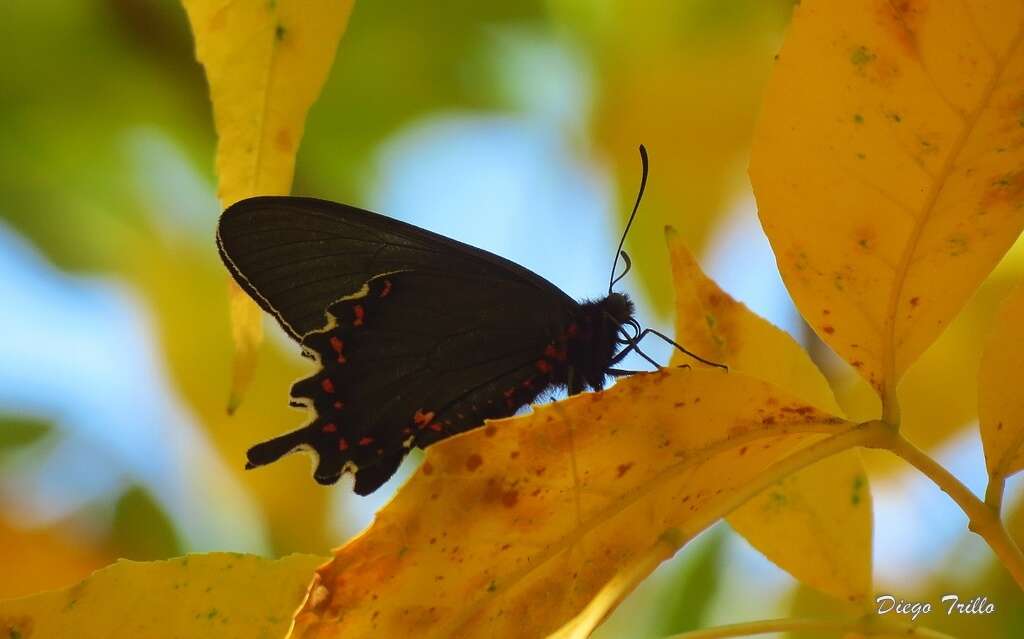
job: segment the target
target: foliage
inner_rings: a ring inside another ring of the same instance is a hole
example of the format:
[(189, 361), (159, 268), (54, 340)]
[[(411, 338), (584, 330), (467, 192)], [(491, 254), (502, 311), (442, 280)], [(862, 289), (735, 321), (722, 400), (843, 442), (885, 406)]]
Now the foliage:
[[(841, 406), (817, 361), (793, 339), (727, 294), (703, 272), (675, 230), (666, 231), (676, 303), (676, 339), (703, 356), (729, 365), (729, 372), (701, 367), (676, 353), (670, 368), (626, 378), (604, 392), (579, 395), (441, 442), (428, 450), (420, 467), (366, 531), (335, 551), (332, 560), (297, 555), (275, 562), (227, 553), (148, 563), (118, 562), (68, 590), (0, 602), (0, 629), (13, 637), (77, 635), (211, 636), (249, 636), (321, 638), (343, 636), (588, 636), (635, 587), (703, 530), (722, 519), (791, 576), (837, 602), (835, 618), (768, 620), (691, 636), (733, 636), (772, 629), (940, 636), (933, 631), (867, 615), (872, 603), (872, 496), (859, 449), (887, 450), (916, 468), (952, 497), (1020, 590), (1024, 585), (1024, 556), (1002, 523), (1004, 480), (1023, 467), (1024, 405), (1016, 388), (1024, 341), (1024, 288), (1017, 286), (999, 311), (977, 365), (978, 412), (990, 483), (984, 502), (910, 441), (913, 395), (900, 382), (927, 368), (930, 349), (1020, 236), (1024, 221), (1024, 6), (1008, 0), (986, 4), (867, 0), (844, 3), (800, 2), (767, 84), (749, 167), (760, 216), (789, 292), (810, 329), (868, 384), (876, 400)], [(351, 1), (217, 3), (186, 0), (199, 58), (206, 69), (218, 138), (217, 164), (222, 205), (254, 193), (288, 192), (307, 112), (320, 91), (352, 8)], [(551, 2), (551, 15), (575, 15), (583, 45), (606, 52), (606, 79), (624, 75), (646, 88), (603, 102), (595, 127), (613, 150), (636, 136), (638, 103), (674, 113), (651, 115), (675, 146), (685, 147), (672, 118), (696, 117), (671, 90), (693, 62), (667, 54), (678, 33), (639, 21), (612, 29), (588, 3)], [(236, 346), (231, 408), (263, 400), (255, 367), (262, 326), (254, 305), (233, 290), (229, 303)], [(705, 209), (721, 199), (727, 164), (747, 138), (740, 136), (701, 144), (718, 155), (704, 174), (692, 148), (671, 156), (668, 165), (704, 176), (705, 190), (693, 196)], [(134, 280), (148, 283), (156, 305), (171, 306), (189, 294), (152, 284), (181, 253), (140, 231), (153, 247), (130, 260)], [(290, 491), (266, 489), (262, 499), (271, 517), (322, 518), (322, 497), (296, 505)], [(624, 44), (637, 43), (672, 62), (644, 75)], [(215, 424), (214, 394), (197, 389), (202, 414)], [(683, 220), (673, 194), (660, 193), (656, 206)], [(723, 93), (727, 105), (751, 99), (752, 85)], [(203, 341), (186, 336), (168, 348), (195, 354)], [(709, 12), (707, 25), (731, 25), (727, 15)], [(745, 63), (723, 52), (720, 70)], [(739, 107), (724, 120), (749, 125)], [(179, 542), (169, 533), (149, 554)], [(239, 442), (221, 435), (220, 448), (237, 449)], [(200, 295), (218, 298), (215, 286)]]

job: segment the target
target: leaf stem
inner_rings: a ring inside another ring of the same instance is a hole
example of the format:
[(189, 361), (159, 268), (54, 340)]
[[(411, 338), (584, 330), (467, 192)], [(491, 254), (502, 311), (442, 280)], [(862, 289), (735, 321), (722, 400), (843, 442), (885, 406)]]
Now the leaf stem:
[(1005, 487), (1005, 477), (1000, 473), (994, 473), (990, 475), (985, 497), (985, 503), (997, 516), (1001, 513)]
[(882, 398), (882, 410), (883, 412), (881, 420), (894, 430), (899, 432), (901, 421), (901, 411), (895, 384), (887, 383), (884, 390), (884, 394)]
[(884, 634), (899, 635), (903, 637), (916, 637), (928, 639), (955, 639), (951, 636), (937, 631), (907, 623), (883, 621), (873, 614), (852, 619), (832, 619), (798, 618), (776, 619), (734, 624), (699, 630), (673, 635), (666, 639), (710, 639), (749, 636), (777, 632), (794, 632), (833, 631), (837, 633), (855, 633), (866, 636)]
[[(930, 479), (957, 503), (969, 519), (969, 529), (984, 539), (1020, 587), (1024, 591), (1024, 555), (1009, 536), (1000, 518), (997, 510), (989, 503), (984, 503), (944, 467), (904, 438), (898, 432), (890, 431), (888, 438), (875, 447), (889, 450), (909, 463)], [(1001, 490), (990, 485), (988, 500), (993, 499)]]

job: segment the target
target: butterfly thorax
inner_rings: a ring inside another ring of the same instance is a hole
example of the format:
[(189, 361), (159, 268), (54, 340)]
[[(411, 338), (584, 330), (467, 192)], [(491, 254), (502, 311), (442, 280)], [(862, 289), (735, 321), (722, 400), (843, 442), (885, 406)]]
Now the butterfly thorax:
[(579, 315), (569, 329), (567, 378), (563, 381), (572, 395), (588, 387), (597, 390), (603, 389), (608, 370), (621, 344), (618, 339), (621, 326), (633, 318), (634, 306), (626, 294), (612, 293), (605, 298), (581, 303)]

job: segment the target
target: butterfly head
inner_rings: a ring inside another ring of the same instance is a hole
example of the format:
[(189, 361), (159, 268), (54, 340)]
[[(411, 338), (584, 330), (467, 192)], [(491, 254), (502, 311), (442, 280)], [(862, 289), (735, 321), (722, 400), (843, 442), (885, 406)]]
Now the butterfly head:
[(617, 292), (612, 292), (605, 299), (600, 302), (601, 309), (606, 315), (606, 322), (613, 335), (617, 332), (620, 326), (628, 324), (633, 318), (635, 310), (634, 304), (626, 294)]

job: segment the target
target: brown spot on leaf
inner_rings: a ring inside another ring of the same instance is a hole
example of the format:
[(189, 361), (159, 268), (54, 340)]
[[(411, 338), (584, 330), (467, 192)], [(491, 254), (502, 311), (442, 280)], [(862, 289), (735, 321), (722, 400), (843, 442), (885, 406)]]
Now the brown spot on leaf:
[(620, 464), (617, 468), (617, 477), (620, 478), (627, 472), (632, 468), (633, 464), (632, 462), (628, 463)]
[(877, 238), (878, 232), (876, 228), (864, 226), (855, 231), (855, 240), (857, 248), (863, 253), (870, 253), (874, 252), (877, 245)]
[(468, 471), (474, 471), (481, 466), (483, 462), (482, 457), (478, 454), (472, 454), (467, 458), (465, 466)]
[(34, 625), (32, 617), (25, 615), (14, 617), (0, 617), (0, 638), (5, 639), (29, 639), (32, 635), (34, 631)]
[(832, 334), (835, 332), (835, 328), (830, 325), (826, 325), (822, 327), (822, 329), (826, 334)]
[(878, 24), (897, 42), (904, 53), (912, 58), (916, 59), (920, 57), (917, 35), (928, 7), (928, 0), (877, 0), (875, 13)]
[(283, 128), (279, 129), (274, 139), (275, 144), (278, 150), (284, 153), (290, 153), (293, 151), (294, 145), (291, 133), (287, 129)]
[(430, 475), (433, 473), (434, 469), (430, 462), (424, 462), (422, 466), (422, 472), (426, 475)]
[(910, 298), (909, 302), (912, 307), (916, 307), (918, 306), (920, 302), (920, 298), (916, 296), (911, 298)]
[(999, 206), (1012, 207), (1018, 207), (1024, 205), (1024, 169), (1018, 171), (1002, 174), (993, 178), (983, 196), (980, 205), (983, 211)]
[(956, 257), (968, 252), (970, 249), (970, 237), (965, 233), (959, 232), (953, 234), (948, 237), (946, 243), (949, 256)]
[(744, 446), (739, 449), (739, 455), (741, 456), (745, 455), (748, 449), (748, 447), (746, 446)]
[(516, 506), (518, 499), (518, 492), (514, 490), (503, 493), (502, 499), (502, 504), (507, 508), (512, 508)]

